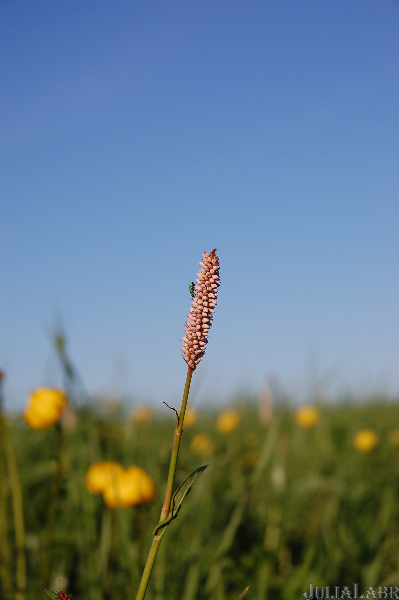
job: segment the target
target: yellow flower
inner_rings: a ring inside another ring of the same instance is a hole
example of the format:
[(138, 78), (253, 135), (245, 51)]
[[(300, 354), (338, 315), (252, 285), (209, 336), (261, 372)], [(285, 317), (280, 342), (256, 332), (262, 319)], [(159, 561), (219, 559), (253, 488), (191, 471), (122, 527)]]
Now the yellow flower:
[(39, 429), (48, 427), (56, 424), (60, 419), (63, 411), (66, 405), (66, 395), (63, 390), (54, 388), (39, 388), (31, 393), (25, 410), (23, 416), (28, 426), (34, 429)]
[(146, 504), (152, 502), (156, 494), (156, 487), (151, 477), (142, 469), (136, 466), (132, 466), (125, 470), (117, 471), (115, 477), (108, 483), (103, 492), (103, 496), (106, 503), (110, 508), (121, 507), (126, 507), (134, 505)]
[(222, 413), (219, 417), (217, 421), (217, 429), (222, 433), (228, 433), (234, 430), (239, 426), (240, 422), (240, 417), (238, 412), (234, 409), (228, 409)]
[(376, 448), (378, 444), (378, 437), (374, 430), (368, 429), (363, 429), (358, 431), (354, 438), (353, 443), (356, 449), (362, 452), (366, 453), (370, 452)]
[(305, 405), (299, 408), (298, 408), (295, 414), (295, 419), (298, 426), (302, 428), (310, 428), (314, 426), (318, 421), (320, 417), (319, 410), (315, 406), (309, 405)]
[(184, 418), (184, 427), (190, 427), (196, 423), (197, 419), (197, 411), (193, 408), (187, 408)]
[(252, 468), (255, 467), (259, 459), (259, 452), (255, 450), (247, 450), (242, 456), (242, 462), (244, 466)]
[(398, 446), (399, 444), (399, 427), (388, 432), (387, 436), (388, 438), (389, 443), (394, 446)]
[(96, 463), (90, 466), (86, 475), (85, 483), (88, 490), (93, 494), (101, 494), (107, 486), (116, 478), (116, 474), (123, 471), (123, 467), (119, 463), (111, 461), (105, 461), (107, 462)]
[(133, 410), (132, 414), (132, 418), (135, 423), (144, 423), (148, 422), (152, 420), (154, 415), (154, 408), (148, 405), (139, 405)]
[(193, 452), (198, 455), (204, 457), (208, 457), (213, 454), (215, 449), (215, 445), (211, 438), (205, 433), (199, 433), (191, 440), (190, 447)]

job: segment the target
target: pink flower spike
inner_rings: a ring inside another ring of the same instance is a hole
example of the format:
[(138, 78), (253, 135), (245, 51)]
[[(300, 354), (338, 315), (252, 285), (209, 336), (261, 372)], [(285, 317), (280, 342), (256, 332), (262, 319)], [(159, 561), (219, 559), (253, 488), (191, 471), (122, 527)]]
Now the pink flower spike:
[(208, 336), (216, 304), (217, 295), (220, 284), (219, 272), (220, 266), (219, 257), (215, 254), (216, 248), (209, 253), (204, 252), (201, 260), (194, 290), (195, 294), (191, 304), (190, 313), (186, 322), (185, 336), (182, 339), (182, 354), (189, 367), (194, 370), (205, 353), (205, 347), (208, 341)]

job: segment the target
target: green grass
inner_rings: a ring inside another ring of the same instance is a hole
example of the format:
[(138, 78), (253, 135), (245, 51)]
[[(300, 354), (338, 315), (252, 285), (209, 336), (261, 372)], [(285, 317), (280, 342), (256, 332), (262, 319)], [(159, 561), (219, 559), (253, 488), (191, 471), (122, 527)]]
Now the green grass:
[[(218, 413), (204, 410), (196, 424), (184, 432), (177, 471), (176, 487), (196, 468), (209, 462), (209, 468), (197, 479), (176, 520), (172, 522), (163, 539), (146, 598), (150, 600), (233, 600), (249, 584), (248, 599), (298, 600), (311, 582), (317, 585), (349, 585), (357, 581), (362, 591), (372, 586), (399, 584), (399, 447), (388, 444), (387, 432), (399, 425), (399, 404), (380, 401), (321, 407), (321, 419), (313, 429), (301, 430), (295, 425), (293, 409), (282, 405), (269, 425), (259, 423), (256, 403), (249, 400), (236, 404), (242, 419), (239, 428), (227, 435), (218, 434), (215, 425)], [(41, 587), (58, 589), (58, 584), (76, 600), (120, 600), (134, 597), (151, 540), (151, 533), (158, 520), (167, 477), (174, 426), (174, 413), (167, 413), (150, 423), (137, 425), (118, 413), (109, 418), (92, 408), (79, 409), (76, 430), (64, 432), (63, 482), (50, 556), (50, 581), (40, 582), (38, 577), (56, 460), (56, 430), (29, 431), (20, 419), (10, 424), (9, 433), (17, 462), (23, 494), (28, 574), (28, 600), (44, 597)], [(158, 484), (158, 496), (151, 505), (113, 511), (106, 507), (101, 496), (93, 496), (85, 489), (84, 478), (90, 463), (115, 459), (125, 466), (136, 464), (145, 469)], [(10, 495), (2, 446), (0, 450), (0, 532), (3, 536), (0, 575), (0, 599), (15, 599), (15, 571), (15, 542)], [(360, 454), (353, 446), (353, 435), (364, 426), (375, 429), (381, 439), (378, 448), (370, 454)], [(217, 445), (214, 455), (203, 460), (190, 450), (190, 440), (199, 432), (207, 432)]]

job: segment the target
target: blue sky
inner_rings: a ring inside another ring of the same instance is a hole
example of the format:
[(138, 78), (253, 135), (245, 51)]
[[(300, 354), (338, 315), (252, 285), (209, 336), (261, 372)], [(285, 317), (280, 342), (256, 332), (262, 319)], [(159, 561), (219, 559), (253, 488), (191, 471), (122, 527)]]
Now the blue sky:
[(216, 248), (222, 264), (220, 294), (206, 355), (194, 378), (195, 402), (223, 400), (240, 390), (258, 390), (272, 374), (278, 376), (285, 389), (303, 401), (318, 380), (332, 397), (350, 389), (355, 395), (380, 391), (399, 394), (398, 258), (399, 194), (399, 2), (390, 1), (151, 1), (39, 0), (1, 3), (2, 111), (1, 178), (1, 363), (6, 375), (6, 407), (21, 408), (29, 391), (40, 385), (58, 385), (62, 380), (47, 336), (61, 317), (68, 337), (71, 356), (90, 392), (122, 394), (137, 402), (180, 402), (186, 369), (179, 348), (189, 304), (188, 282), (195, 278), (202, 252)]

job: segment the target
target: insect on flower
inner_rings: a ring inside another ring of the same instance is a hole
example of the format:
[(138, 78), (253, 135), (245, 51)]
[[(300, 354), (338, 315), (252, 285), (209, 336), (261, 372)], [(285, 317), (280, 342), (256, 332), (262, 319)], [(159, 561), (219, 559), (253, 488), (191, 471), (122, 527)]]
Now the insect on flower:
[(195, 286), (194, 282), (190, 282), (189, 285), (189, 291), (193, 299), (195, 296)]
[[(210, 253), (204, 252), (201, 260), (195, 287), (195, 294), (192, 299), (190, 310), (185, 326), (185, 335), (182, 339), (182, 354), (184, 359), (190, 368), (194, 370), (205, 353), (205, 347), (208, 342), (209, 330), (211, 326), (213, 315), (217, 302), (218, 287), (220, 286), (220, 279), (219, 275), (220, 263), (214, 249)], [(189, 288), (191, 292), (194, 282), (191, 282)]]

